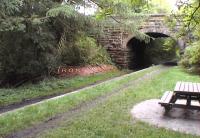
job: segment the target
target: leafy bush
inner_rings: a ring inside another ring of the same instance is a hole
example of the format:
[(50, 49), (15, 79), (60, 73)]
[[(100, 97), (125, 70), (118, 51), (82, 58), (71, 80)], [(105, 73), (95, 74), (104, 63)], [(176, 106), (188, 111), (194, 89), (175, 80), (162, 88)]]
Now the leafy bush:
[(199, 73), (200, 73), (200, 38), (199, 40), (200, 36), (200, 24), (197, 24), (195, 28), (196, 29), (192, 31), (194, 32), (191, 32), (189, 41), (187, 43), (188, 47), (186, 47), (185, 51), (181, 58), (181, 60), (179, 64), (184, 68), (189, 70), (190, 72)]
[(185, 50), (184, 54), (181, 59), (180, 64), (183, 67), (190, 70), (192, 72), (200, 72), (200, 41), (198, 41), (194, 43), (193, 42), (192, 46), (187, 47)]
[(66, 65), (86, 65), (90, 64), (90, 65), (107, 63), (111, 63), (108, 55), (106, 51), (103, 47), (99, 46), (98, 47), (94, 38), (88, 37), (82, 34), (83, 35), (77, 36), (77, 37), (74, 43), (70, 44), (65, 44), (64, 42), (62, 48), (61, 53), (62, 63), (64, 63)]
[(31, 23), (27, 23), (26, 27), (26, 31), (8, 32), (1, 32), (0, 35), (1, 42), (0, 43), (0, 64), (1, 66), (0, 71), (1, 79), (3, 80), (2, 84), (13, 84), (17, 83), (21, 81), (33, 79), (33, 78), (44, 75), (48, 75), (51, 70), (53, 70), (56, 65), (57, 61), (57, 57), (56, 42), (55, 32), (49, 29), (50, 28), (49, 23), (39, 24), (40, 25), (35, 25)]

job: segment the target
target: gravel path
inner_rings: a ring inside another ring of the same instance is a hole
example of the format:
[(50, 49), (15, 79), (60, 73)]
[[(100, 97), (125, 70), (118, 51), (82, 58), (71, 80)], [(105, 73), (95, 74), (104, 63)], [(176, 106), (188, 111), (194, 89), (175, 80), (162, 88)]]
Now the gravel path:
[[(130, 82), (124, 85), (117, 89), (113, 89), (113, 91), (106, 94), (102, 96), (100, 96), (95, 99), (94, 100), (83, 103), (76, 107), (64, 113), (56, 115), (56, 116), (47, 120), (46, 121), (31, 127), (23, 130), (9, 135), (8, 138), (22, 138), (27, 137), (32, 138), (37, 137), (37, 135), (47, 130), (53, 129), (57, 127), (64, 121), (70, 123), (70, 121), (74, 120), (77, 116), (81, 116), (83, 113), (88, 111), (103, 103), (109, 99), (113, 96), (118, 94), (123, 91), (121, 90), (127, 89), (133, 86), (133, 85), (136, 86), (140, 82), (146, 80), (148, 80), (154, 77), (169, 68), (167, 67), (161, 67), (149, 73), (147, 73), (142, 77), (136, 80)], [(119, 79), (121, 78), (116, 78)]]

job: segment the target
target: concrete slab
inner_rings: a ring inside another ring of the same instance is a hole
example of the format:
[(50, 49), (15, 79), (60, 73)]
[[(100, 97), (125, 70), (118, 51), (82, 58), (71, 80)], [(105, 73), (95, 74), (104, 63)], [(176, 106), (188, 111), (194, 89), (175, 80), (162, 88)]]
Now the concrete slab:
[(171, 130), (189, 134), (196, 135), (200, 136), (200, 111), (195, 110), (183, 109), (177, 108), (173, 108), (167, 113), (165, 113), (165, 111), (163, 107), (162, 107), (158, 104), (159, 100), (160, 99), (152, 99), (140, 103), (134, 106), (132, 110), (131, 111), (132, 116), (137, 119), (141, 121), (146, 122), (153, 125)]

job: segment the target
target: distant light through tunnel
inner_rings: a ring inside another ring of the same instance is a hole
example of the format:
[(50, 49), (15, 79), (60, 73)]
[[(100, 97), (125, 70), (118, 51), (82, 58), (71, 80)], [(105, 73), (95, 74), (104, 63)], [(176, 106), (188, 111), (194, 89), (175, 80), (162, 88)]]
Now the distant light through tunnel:
[[(145, 43), (144, 41), (139, 40), (135, 38), (132, 38), (127, 44), (128, 49), (129, 53), (129, 59), (128, 68), (134, 70), (139, 70), (145, 68), (146, 68), (152, 65), (163, 64), (171, 62), (174, 62), (176, 58), (176, 41), (168, 35), (160, 33), (154, 33), (150, 32), (145, 34), (150, 35), (148, 36), (152, 37), (151, 41), (149, 43)], [(164, 44), (167, 38), (174, 41), (175, 42), (172, 46), (170, 50), (165, 50), (166, 46), (165, 48)]]

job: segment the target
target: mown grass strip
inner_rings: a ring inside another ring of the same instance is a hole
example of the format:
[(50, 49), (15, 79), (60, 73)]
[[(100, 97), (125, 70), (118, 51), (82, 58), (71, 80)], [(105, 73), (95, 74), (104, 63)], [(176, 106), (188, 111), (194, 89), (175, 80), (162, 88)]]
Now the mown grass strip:
[(39, 83), (39, 84), (24, 86), (17, 88), (4, 89), (0, 89), (0, 107), (23, 102), (27, 100), (29, 100), (43, 97), (52, 95), (56, 95), (64, 93), (67, 93), (74, 90), (91, 84), (101, 81), (111, 78), (121, 75), (126, 72), (115, 70), (113, 70), (113, 71), (105, 73), (97, 74), (89, 76), (81, 76), (83, 77), (78, 76), (73, 78), (66, 78), (62, 79), (54, 78), (45, 80)]
[(136, 103), (145, 100), (154, 98), (158, 98), (162, 95), (165, 90), (173, 90), (174, 86), (176, 82), (181, 80), (186, 81), (200, 82), (199, 76), (195, 76), (184, 72), (178, 68), (174, 68), (162, 73), (154, 78), (149, 80), (145, 80), (141, 83), (136, 86), (137, 87), (133, 86), (123, 91), (118, 95), (111, 97), (108, 101), (101, 105), (78, 117), (71, 122), (64, 122), (57, 128), (53, 130), (44, 133), (37, 137), (48, 138), (56, 138), (60, 137), (65, 138), (91, 138), (95, 137), (112, 138), (125, 138), (123, 137), (130, 138), (196, 138), (196, 136), (184, 134), (168, 130), (161, 128), (153, 127), (145, 123), (143, 123), (133, 119), (131, 116), (130, 111)]
[(52, 117), (59, 113), (61, 113), (65, 112), (74, 107), (80, 104), (85, 101), (91, 100), (97, 97), (105, 94), (110, 92), (114, 89), (113, 88), (117, 89), (118, 88), (122, 85), (128, 82), (136, 79), (142, 76), (147, 73), (160, 68), (161, 67), (151, 67), (153, 68), (146, 69), (142, 71), (123, 76), (123, 77), (107, 82), (102, 83), (96, 86), (89, 89), (82, 90), (81, 89), (79, 93), (75, 93), (58, 99), (50, 100), (40, 104), (34, 106), (30, 106), (17, 111), (4, 114), (0, 116), (0, 136), (4, 136), (15, 131), (25, 128), (40, 122), (43, 121), (47, 120)]

